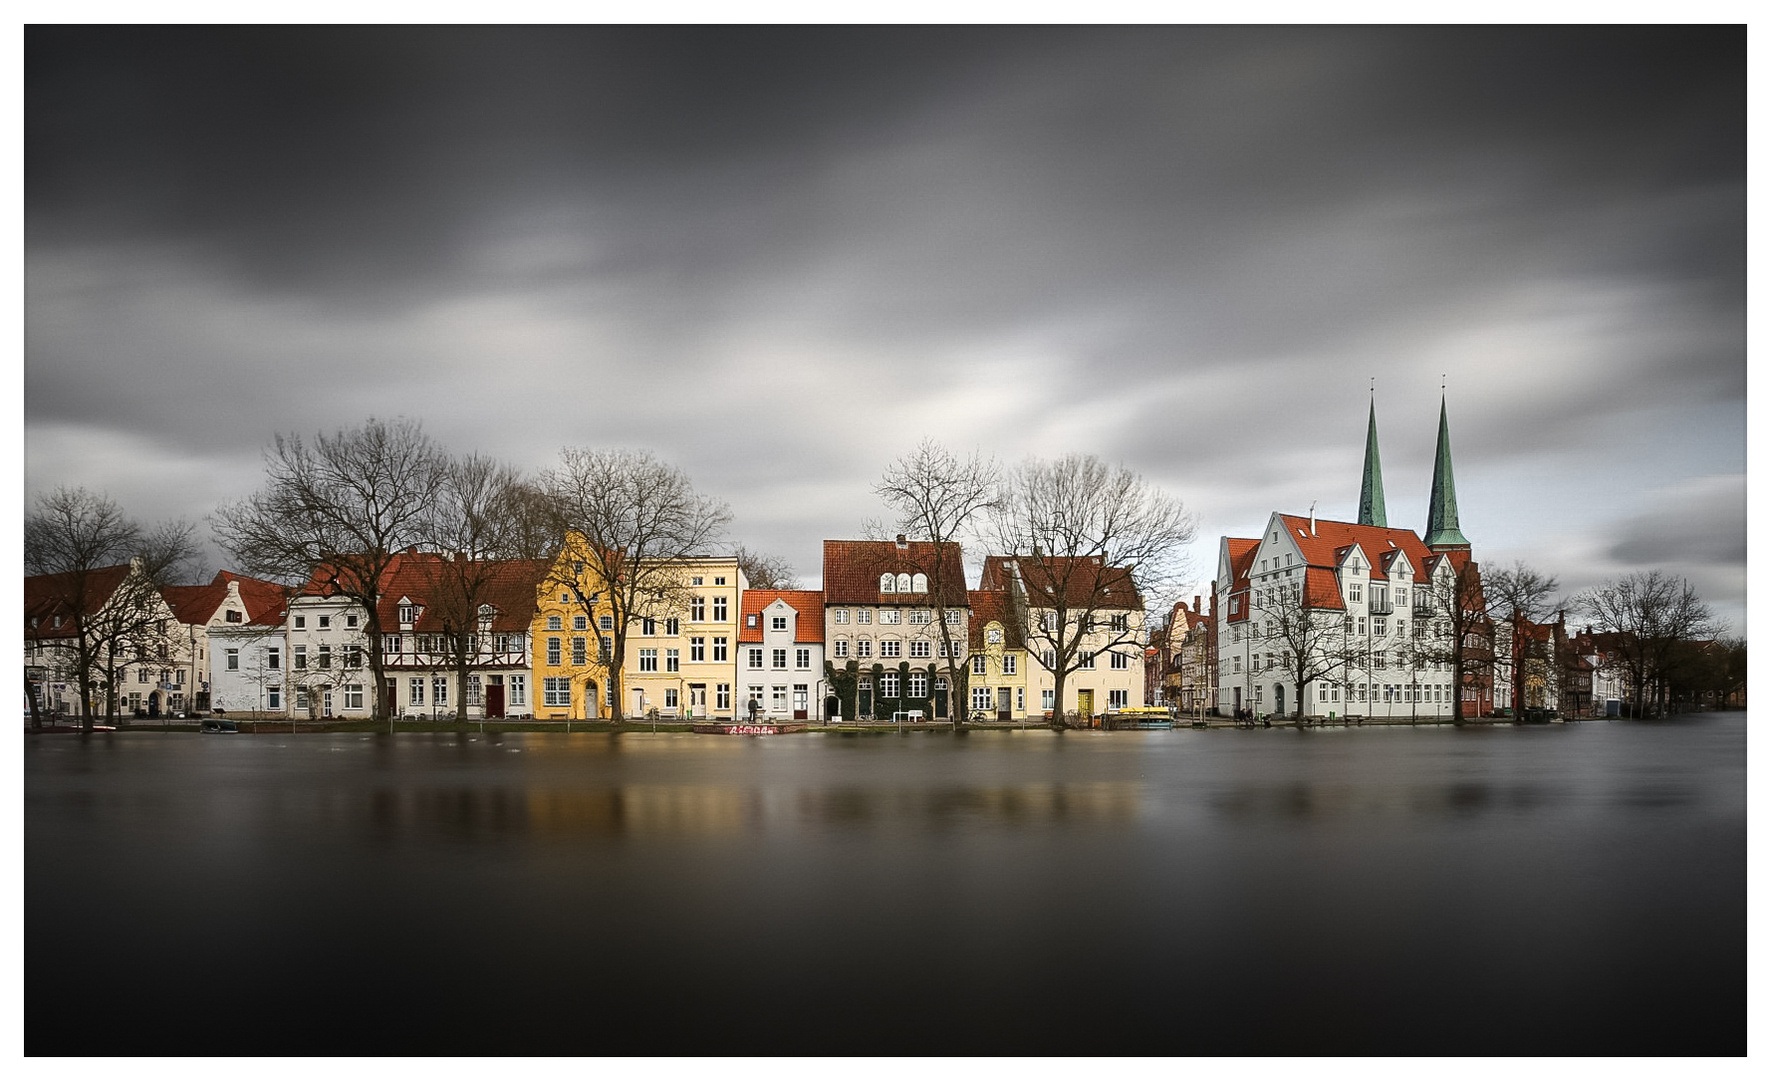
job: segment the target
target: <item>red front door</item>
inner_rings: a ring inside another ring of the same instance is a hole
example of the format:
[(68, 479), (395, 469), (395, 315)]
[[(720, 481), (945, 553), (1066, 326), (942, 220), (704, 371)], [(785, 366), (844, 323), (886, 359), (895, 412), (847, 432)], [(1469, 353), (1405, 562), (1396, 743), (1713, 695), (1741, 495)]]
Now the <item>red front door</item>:
[(504, 692), (505, 688), (501, 685), (491, 685), (485, 688), (485, 710), (487, 719), (500, 719), (505, 716), (504, 705)]

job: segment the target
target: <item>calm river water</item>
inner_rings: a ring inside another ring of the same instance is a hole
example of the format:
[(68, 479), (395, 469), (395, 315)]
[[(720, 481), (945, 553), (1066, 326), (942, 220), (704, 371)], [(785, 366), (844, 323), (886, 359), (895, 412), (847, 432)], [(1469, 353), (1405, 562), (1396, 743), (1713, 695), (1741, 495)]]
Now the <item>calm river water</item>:
[(1106, 1053), (1744, 1054), (1746, 998), (1746, 763), (1743, 713), (1658, 723), (1602, 722), (1536, 727), (1402, 728), (739, 738), (681, 735), (337, 736), (112, 734), (29, 737), (24, 748), (26, 1053)]

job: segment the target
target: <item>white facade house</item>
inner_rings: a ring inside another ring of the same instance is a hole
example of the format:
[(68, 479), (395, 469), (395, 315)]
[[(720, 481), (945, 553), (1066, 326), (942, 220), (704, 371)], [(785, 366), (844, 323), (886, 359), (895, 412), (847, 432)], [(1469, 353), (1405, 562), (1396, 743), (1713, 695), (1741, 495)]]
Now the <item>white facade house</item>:
[(738, 637), (739, 720), (775, 723), (790, 721), (822, 721), (825, 711), (823, 592), (796, 590), (749, 590), (743, 596), (743, 620)]

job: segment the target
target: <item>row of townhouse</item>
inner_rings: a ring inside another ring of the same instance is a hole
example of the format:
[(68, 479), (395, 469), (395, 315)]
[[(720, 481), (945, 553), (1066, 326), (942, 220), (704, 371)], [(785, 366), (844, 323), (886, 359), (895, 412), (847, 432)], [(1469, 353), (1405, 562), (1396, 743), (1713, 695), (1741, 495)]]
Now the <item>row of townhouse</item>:
[[(204, 585), (164, 586), (150, 581), (138, 562), (98, 568), (84, 573), (27, 576), (24, 581), (24, 645), (27, 676), (41, 714), (80, 715), (83, 702), (89, 714), (156, 717), (208, 710), (212, 703), (211, 635), (281, 617), (285, 592), (276, 584), (222, 571)], [(82, 653), (87, 661), (82, 680)]]
[[(1004, 719), (1038, 718), (1057, 707), (1040, 630), (1051, 618), (1012, 560), (986, 559), (980, 589), (967, 589), (960, 548), (901, 541), (826, 541), (822, 590), (752, 590), (734, 556), (674, 560), (669, 606), (635, 613), (624, 635), (616, 635), (605, 583), (594, 580), (588, 562), (565, 553), (552, 562), (505, 562), (493, 567), (466, 650), (445, 616), (449, 555), (411, 551), (395, 557), (381, 582), (379, 619), (389, 712), (406, 717), (446, 717), (464, 705), (468, 716), (489, 718), (592, 719), (607, 715), (621, 692), (625, 716), (776, 721), (939, 719), (952, 714), (950, 671), (963, 667), (969, 714)], [(254, 714), (359, 717), (374, 711), (367, 617), (317, 573), (285, 602), (213, 631), (209, 638), (216, 709)], [(1084, 644), (1082, 664), (1066, 685), (1063, 710), (1088, 716), (1142, 702), (1143, 612), (1129, 581)]]

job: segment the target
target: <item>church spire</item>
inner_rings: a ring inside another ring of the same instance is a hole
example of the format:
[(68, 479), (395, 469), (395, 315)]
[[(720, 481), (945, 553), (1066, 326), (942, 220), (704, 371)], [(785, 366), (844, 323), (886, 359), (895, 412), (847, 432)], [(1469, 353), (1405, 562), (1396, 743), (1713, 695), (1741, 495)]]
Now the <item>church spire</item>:
[(1373, 394), (1371, 405), (1357, 524), (1387, 527), (1385, 505), (1379, 456)]
[(1430, 497), (1427, 531), (1424, 541), (1427, 547), (1436, 550), (1442, 548), (1467, 548), (1471, 546), (1460, 530), (1449, 439), (1447, 413), (1444, 400), (1441, 396), (1441, 412), (1436, 456)]

